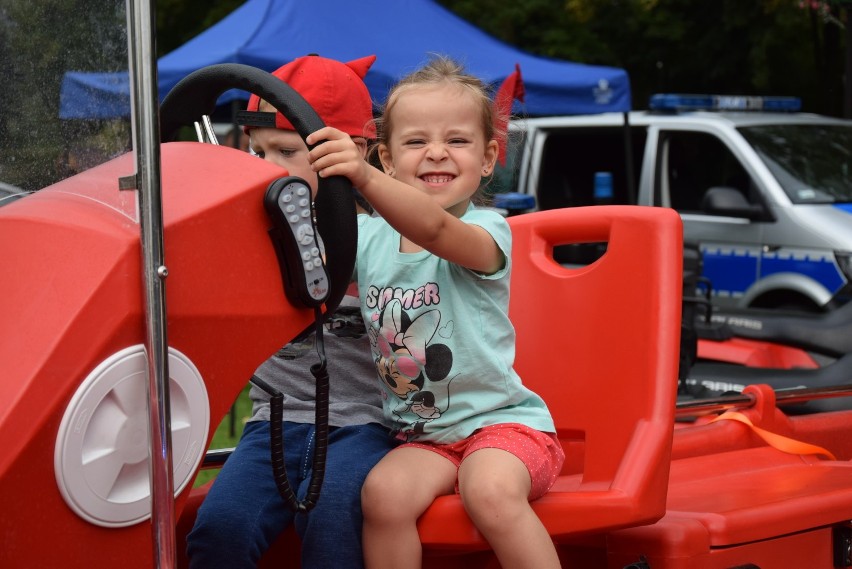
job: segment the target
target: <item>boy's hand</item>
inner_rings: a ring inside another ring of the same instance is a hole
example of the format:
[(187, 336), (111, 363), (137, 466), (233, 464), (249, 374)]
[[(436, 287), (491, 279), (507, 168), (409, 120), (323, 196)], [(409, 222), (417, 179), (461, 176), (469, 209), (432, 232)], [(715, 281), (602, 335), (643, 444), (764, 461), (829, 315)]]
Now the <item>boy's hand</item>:
[(310, 151), (309, 158), (312, 169), (322, 178), (338, 175), (347, 177), (356, 188), (365, 186), (370, 175), (368, 163), (363, 159), (361, 151), (349, 135), (331, 127), (325, 127), (307, 136), (306, 142), (311, 145), (321, 142), (317, 147)]

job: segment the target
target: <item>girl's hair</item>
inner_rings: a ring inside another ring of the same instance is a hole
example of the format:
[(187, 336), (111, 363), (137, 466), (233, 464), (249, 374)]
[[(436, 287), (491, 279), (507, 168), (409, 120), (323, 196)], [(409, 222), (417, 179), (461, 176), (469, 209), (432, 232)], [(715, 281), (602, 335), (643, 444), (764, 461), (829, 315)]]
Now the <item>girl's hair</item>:
[[(377, 144), (388, 144), (393, 125), (391, 118), (392, 110), (402, 93), (414, 88), (447, 84), (457, 86), (469, 94), (477, 104), (479, 108), (481, 128), (486, 142), (495, 139), (505, 139), (506, 132), (497, 132), (495, 121), (491, 88), (479, 78), (468, 73), (461, 64), (446, 56), (434, 55), (427, 64), (400, 80), (389, 92), (380, 117), (376, 120)], [(480, 189), (474, 197), (475, 203), (482, 203), (484, 196)]]

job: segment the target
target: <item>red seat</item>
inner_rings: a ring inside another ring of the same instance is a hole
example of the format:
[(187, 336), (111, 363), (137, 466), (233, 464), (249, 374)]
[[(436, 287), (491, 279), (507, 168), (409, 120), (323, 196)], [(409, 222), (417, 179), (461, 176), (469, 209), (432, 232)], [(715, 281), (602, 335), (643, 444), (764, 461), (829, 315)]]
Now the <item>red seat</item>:
[[(679, 341), (682, 280), (681, 222), (673, 210), (632, 206), (601, 206), (547, 211), (509, 218), (514, 237), (511, 316), (518, 334), (516, 368), (526, 384), (543, 396), (549, 405), (568, 456), (563, 474), (550, 492), (533, 506), (557, 543), (570, 544), (573, 536), (600, 537), (607, 530), (652, 523), (664, 515), (673, 432)], [(464, 569), (497, 567), (485, 541), (469, 520), (457, 495), (438, 498), (419, 521), (425, 568)], [(588, 267), (567, 269), (552, 259), (552, 247), (557, 244), (608, 241), (608, 253)], [(263, 559), (262, 566), (298, 567), (295, 533), (289, 527)], [(182, 552), (184, 533), (191, 527), (197, 508), (210, 486), (194, 489), (181, 518), (178, 549)], [(597, 564), (601, 544), (596, 542), (588, 550)], [(452, 555), (479, 550), (482, 554)], [(575, 562), (577, 548), (568, 553)]]
[[(574, 536), (651, 523), (664, 516), (675, 407), (682, 287), (682, 223), (671, 209), (633, 206), (598, 206), (544, 211), (509, 218), (514, 236), (510, 315), (517, 332), (516, 368), (524, 383), (542, 396), (550, 408), (568, 457), (562, 475), (552, 490), (532, 505), (557, 543), (567, 543)], [(439, 497), (417, 524), (427, 557), (443, 550), (481, 550), (489, 547), (465, 513), (459, 496)], [(555, 244), (608, 242), (607, 251), (600, 259), (585, 267), (565, 268), (552, 259)]]

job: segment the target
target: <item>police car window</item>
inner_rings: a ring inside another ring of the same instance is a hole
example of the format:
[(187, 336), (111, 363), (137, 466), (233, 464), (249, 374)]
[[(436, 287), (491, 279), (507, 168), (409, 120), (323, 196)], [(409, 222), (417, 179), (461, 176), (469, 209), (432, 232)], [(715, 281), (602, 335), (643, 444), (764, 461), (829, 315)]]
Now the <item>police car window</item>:
[(730, 151), (721, 140), (711, 134), (696, 132), (679, 131), (666, 133), (668, 154), (666, 164), (666, 169), (671, 207), (679, 211), (700, 213), (703, 196), (709, 188), (722, 186), (736, 189), (744, 195), (749, 202), (753, 202), (755, 198), (750, 177), (739, 161)]
[(852, 129), (848, 126), (816, 124), (791, 124), (787, 125), (767, 125), (739, 129), (773, 174), (793, 203), (852, 203)]
[[(612, 192), (611, 203), (620, 204), (631, 203), (628, 193), (625, 147), (625, 132), (623, 126), (596, 127), (555, 129), (550, 131), (543, 149), (537, 190), (538, 206), (542, 210), (590, 205), (602, 203), (595, 193), (595, 180), (598, 173), (608, 173), (612, 181)], [(647, 135), (645, 129), (631, 129), (633, 149), (643, 149)], [(636, 187), (635, 172), (631, 187)]]

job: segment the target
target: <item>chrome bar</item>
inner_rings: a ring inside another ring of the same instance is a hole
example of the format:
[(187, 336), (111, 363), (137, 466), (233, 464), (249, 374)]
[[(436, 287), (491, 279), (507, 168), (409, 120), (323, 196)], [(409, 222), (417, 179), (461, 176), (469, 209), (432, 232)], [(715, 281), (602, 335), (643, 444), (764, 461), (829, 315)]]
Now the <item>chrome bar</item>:
[(844, 384), (842, 385), (829, 386), (810, 388), (799, 388), (779, 389), (775, 391), (777, 402), (787, 404), (800, 403), (815, 399), (820, 399), (852, 395), (852, 384)]
[(155, 10), (152, 0), (127, 0), (128, 32), (132, 127), (136, 164), (136, 186), (139, 204), (146, 320), (146, 348), (148, 379), (149, 440), (150, 444), (149, 478), (151, 487), (152, 547), (156, 567), (170, 569), (176, 566), (174, 492), (171, 439), (169, 381), (167, 350), (165, 292), (166, 267), (164, 263), (161, 181), (158, 80), (154, 30), (156, 26)]
[(220, 144), (214, 130), (209, 115), (202, 115), (202, 122), (194, 121), (193, 125), (196, 133), (197, 141), (203, 143), (207, 143), (216, 145), (220, 145)]
[(202, 143), (205, 142), (204, 137), (204, 135), (201, 126), (198, 121), (194, 121), (193, 124), (196, 133), (197, 141)]
[(207, 451), (202, 461), (200, 469), (210, 469), (221, 468), (236, 448), (232, 447), (231, 448), (213, 449)]
[[(675, 413), (677, 417), (705, 415), (737, 407), (741, 408), (753, 406), (755, 399), (751, 394), (743, 393), (733, 395), (690, 401), (677, 402)], [(844, 396), (852, 396), (852, 384), (846, 384), (828, 387), (776, 389), (775, 394), (777, 404), (790, 404), (806, 402), (811, 400)]]
[(209, 115), (202, 115), (202, 123), (204, 131), (206, 135), (207, 140), (206, 141), (211, 144), (219, 145), (219, 143), (214, 130)]
[(691, 417), (705, 415), (727, 410), (736, 407), (749, 407), (754, 404), (755, 400), (753, 396), (746, 394), (737, 394), (739, 395), (723, 396), (712, 398), (678, 402), (675, 413), (676, 417), (690, 416)]

